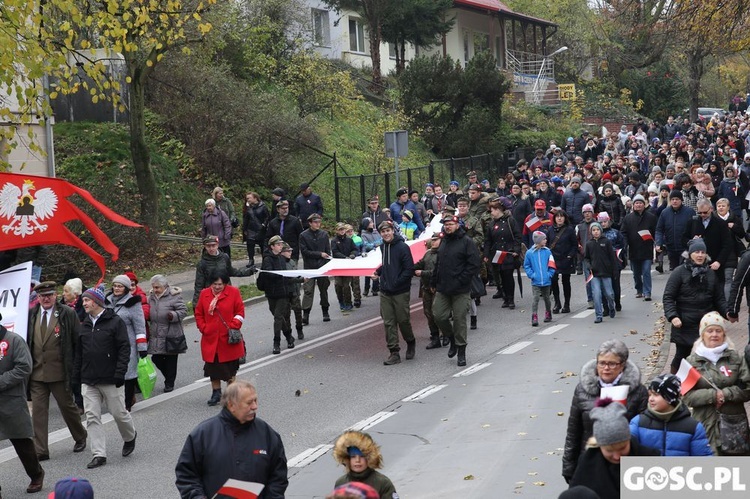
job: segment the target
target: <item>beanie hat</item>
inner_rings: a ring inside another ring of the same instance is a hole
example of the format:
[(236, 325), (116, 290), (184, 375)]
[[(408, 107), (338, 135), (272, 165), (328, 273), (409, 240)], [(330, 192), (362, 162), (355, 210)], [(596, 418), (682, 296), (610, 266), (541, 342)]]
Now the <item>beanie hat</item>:
[(618, 402), (614, 402), (611, 398), (597, 399), (595, 406), (590, 412), (590, 416), (593, 421), (593, 435), (600, 446), (606, 446), (630, 440), (630, 433), (629, 424), (626, 414), (626, 409), (624, 405)]
[(726, 323), (724, 319), (718, 312), (713, 311), (704, 315), (700, 322), (700, 331), (701, 337), (709, 326), (719, 326), (726, 331)]
[(658, 195), (659, 189), (656, 185), (652, 184), (648, 186), (647, 191), (649, 194), (653, 193)]
[(593, 205), (589, 203), (585, 204), (584, 204), (582, 208), (582, 213), (588, 212), (592, 212), (593, 214), (594, 210)]
[(681, 381), (678, 377), (672, 374), (663, 374), (653, 379), (648, 386), (649, 390), (659, 394), (670, 405), (675, 406), (680, 400)]
[[(633, 197), (632, 202), (634, 203), (639, 201), (644, 203), (644, 204), (646, 203), (645, 198), (640, 194), (638, 194)], [(652, 187), (649, 187), (649, 191), (651, 188)], [(658, 191), (653, 191), (656, 192)]]
[(610, 219), (609, 214), (605, 211), (603, 211), (599, 213), (597, 217), (597, 221), (600, 223), (605, 221), (609, 221)]
[(118, 275), (113, 279), (112, 283), (115, 284), (120, 284), (124, 286), (125, 288), (129, 290), (131, 286), (131, 279), (126, 275)]
[(694, 252), (701, 251), (706, 252), (707, 249), (705, 243), (702, 238), (698, 238), (690, 241), (688, 245), (688, 254), (692, 254)]
[(534, 231), (532, 237), (534, 244), (540, 244), (547, 239), (547, 237), (545, 233), (541, 231)]
[(683, 200), (683, 195), (681, 191), (677, 190), (672, 190), (670, 193), (669, 198), (670, 200), (674, 198), (678, 198), (681, 200)]
[(590, 232), (594, 227), (596, 227), (601, 231), (603, 231), (603, 229), (600, 223), (596, 222), (592, 222), (589, 227)]
[(139, 281), (139, 280), (134, 272), (130, 271), (124, 273), (124, 275), (128, 277), (130, 280), (135, 282), (136, 283), (140, 282)]
[[(82, 295), (83, 297), (88, 298), (95, 302), (98, 306), (103, 307), (105, 306), (105, 297), (102, 291), (99, 288), (93, 287), (86, 290)], [(128, 287), (130, 284), (128, 281)]]
[(413, 218), (413, 213), (409, 210), (405, 210), (402, 212), (402, 216), (407, 218), (410, 220), (414, 219)]
[(58, 481), (55, 486), (54, 491), (47, 497), (54, 499), (94, 499), (94, 491), (89, 481), (85, 478), (67, 477)]
[(580, 184), (581, 182), (581, 177), (577, 176), (573, 176), (570, 181), (571, 183), (575, 182)]

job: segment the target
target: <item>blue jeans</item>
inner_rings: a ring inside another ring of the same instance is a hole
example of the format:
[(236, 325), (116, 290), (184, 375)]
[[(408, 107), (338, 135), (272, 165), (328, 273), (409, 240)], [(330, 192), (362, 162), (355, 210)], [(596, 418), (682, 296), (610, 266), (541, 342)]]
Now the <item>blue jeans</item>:
[(614, 311), (615, 307), (614, 294), (612, 286), (612, 279), (609, 277), (594, 277), (590, 282), (592, 290), (596, 319), (601, 319), (603, 314), (602, 295), (602, 286), (604, 289), (604, 293), (605, 293), (608, 305), (610, 311)]
[(652, 290), (651, 268), (652, 262), (651, 260), (630, 260), (630, 267), (633, 272), (634, 284), (637, 293), (641, 293), (646, 296), (651, 296)]
[[(587, 297), (587, 301), (590, 302), (594, 301), (592, 290), (592, 283), (593, 281), (585, 284)], [(582, 263), (583, 277), (585, 282), (588, 278), (591, 272), (589, 265), (588, 265), (585, 260)]]

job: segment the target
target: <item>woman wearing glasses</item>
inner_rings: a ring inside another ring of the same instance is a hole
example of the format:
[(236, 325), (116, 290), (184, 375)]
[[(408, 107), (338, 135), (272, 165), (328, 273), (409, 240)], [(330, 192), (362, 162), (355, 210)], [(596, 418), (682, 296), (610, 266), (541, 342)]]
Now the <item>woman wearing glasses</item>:
[(579, 382), (575, 389), (571, 406), (563, 458), (563, 476), (568, 483), (573, 476), (580, 456), (586, 450), (586, 443), (593, 433), (593, 423), (590, 413), (601, 393), (602, 387), (627, 386), (628, 392), (625, 403), (627, 420), (629, 420), (646, 409), (648, 400), (648, 390), (641, 384), (641, 372), (634, 363), (628, 360), (629, 352), (628, 348), (621, 340), (607, 340), (599, 347), (596, 358), (587, 362), (582, 368)]

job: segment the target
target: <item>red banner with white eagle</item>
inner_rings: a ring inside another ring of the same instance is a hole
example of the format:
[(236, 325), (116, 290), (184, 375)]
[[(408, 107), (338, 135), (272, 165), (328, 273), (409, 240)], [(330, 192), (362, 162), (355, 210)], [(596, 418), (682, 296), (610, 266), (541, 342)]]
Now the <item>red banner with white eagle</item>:
[(89, 203), (108, 219), (120, 224), (132, 227), (143, 227), (123, 217), (95, 199), (88, 191), (61, 179), (10, 173), (0, 173), (0, 227), (3, 235), (0, 239), (0, 250), (10, 250), (25, 247), (50, 244), (63, 244), (79, 248), (96, 262), (104, 277), (105, 267), (105, 259), (69, 230), (64, 224), (73, 220), (79, 220), (103, 249), (110, 254), (113, 261), (119, 257), (119, 249), (88, 215), (87, 215), (67, 198), (76, 194)]

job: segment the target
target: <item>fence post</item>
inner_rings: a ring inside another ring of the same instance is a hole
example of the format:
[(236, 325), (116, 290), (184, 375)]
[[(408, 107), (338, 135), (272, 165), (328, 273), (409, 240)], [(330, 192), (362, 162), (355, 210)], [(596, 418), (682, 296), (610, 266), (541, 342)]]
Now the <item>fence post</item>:
[(454, 159), (452, 156), (450, 159), (450, 174), (451, 178), (450, 179), (451, 181), (456, 179), (455, 170), (455, 164)]
[(333, 154), (334, 184), (334, 192), (336, 203), (336, 221), (341, 220), (340, 213), (341, 213), (340, 208), (340, 201), (339, 180), (337, 172), (337, 156), (335, 151)]
[(365, 191), (365, 177), (362, 173), (360, 176), (360, 188), (361, 208), (362, 213), (366, 210), (367, 204), (366, 196)]
[(412, 182), (412, 169), (410, 168), (408, 169), (407, 170), (407, 190), (411, 190), (412, 188), (413, 183)]
[(384, 174), (385, 188), (385, 198), (386, 206), (390, 205), (391, 196), (390, 187), (390, 176), (389, 172), (385, 172)]
[(430, 160), (429, 164), (428, 165), (428, 174), (429, 182), (433, 184), (435, 183), (434, 172), (434, 165), (433, 160)]

